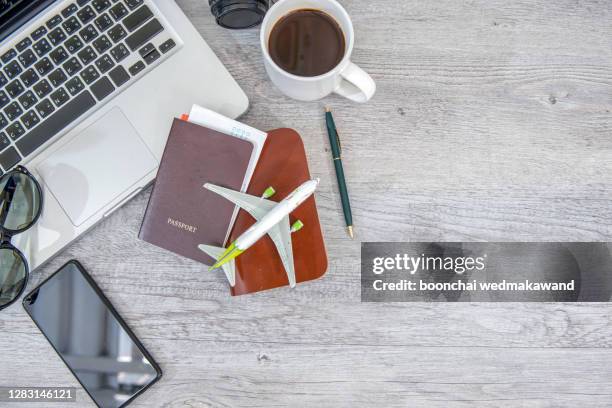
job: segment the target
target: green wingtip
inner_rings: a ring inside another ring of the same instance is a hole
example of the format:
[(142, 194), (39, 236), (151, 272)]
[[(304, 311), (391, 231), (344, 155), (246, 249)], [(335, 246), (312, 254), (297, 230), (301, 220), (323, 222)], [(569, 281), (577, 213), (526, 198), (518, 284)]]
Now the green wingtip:
[(294, 222), (291, 228), (291, 232), (293, 233), (298, 231), (302, 229), (304, 227), (304, 223), (300, 220), (298, 220)]
[(272, 186), (268, 186), (262, 195), (262, 198), (268, 199), (273, 196), (276, 192), (274, 188)]

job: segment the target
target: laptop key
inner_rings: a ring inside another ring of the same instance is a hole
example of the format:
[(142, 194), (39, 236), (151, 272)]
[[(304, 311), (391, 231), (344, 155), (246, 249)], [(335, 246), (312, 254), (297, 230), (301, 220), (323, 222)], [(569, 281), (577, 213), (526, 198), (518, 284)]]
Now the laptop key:
[(83, 24), (87, 24), (89, 21), (93, 20), (96, 16), (95, 12), (94, 11), (90, 6), (86, 6), (86, 7), (80, 10), (77, 14), (78, 18), (80, 19)]
[(0, 72), (0, 87), (2, 87), (8, 83), (8, 81), (4, 73)]
[(74, 75), (84, 67), (82, 65), (77, 58), (73, 57), (62, 66), (69, 76), (73, 76)]
[(166, 53), (176, 46), (176, 44), (174, 40), (172, 39), (170, 39), (166, 41), (159, 46), (160, 51), (164, 54)]
[(78, 9), (77, 5), (73, 3), (63, 9), (61, 13), (64, 18), (66, 18), (70, 16), (75, 13)]
[(162, 55), (156, 50), (154, 50), (151, 52), (144, 58), (147, 64), (151, 64), (157, 60)]
[(36, 106), (36, 110), (42, 119), (44, 119), (52, 113), (53, 113), (55, 109), (53, 105), (49, 99), (46, 99), (42, 101)]
[(147, 67), (146, 66), (143, 61), (139, 61), (133, 65), (129, 68), (129, 71), (132, 76), (135, 76)]
[(53, 65), (49, 59), (49, 58), (45, 57), (39, 61), (34, 66), (39, 75), (44, 76), (48, 73), (53, 69)]
[(10, 99), (9, 97), (4, 90), (0, 90), (0, 109), (5, 107), (10, 101)]
[(119, 65), (109, 72), (109, 75), (112, 80), (117, 87), (119, 87), (128, 81), (129, 81), (130, 77), (130, 76), (127, 72), (123, 66)]
[(69, 56), (67, 52), (64, 47), (60, 46), (54, 50), (50, 53), (50, 56), (54, 63), (58, 65), (65, 61)]
[(77, 4), (80, 6), (82, 6), (86, 4), (90, 1), (92, 0), (77, 0)]
[(75, 35), (68, 39), (64, 45), (70, 54), (73, 54), (80, 50), (84, 45), (82, 41), (79, 37)]
[(26, 110), (33, 106), (38, 100), (37, 99), (33, 92), (28, 90), (27, 92), (18, 98), (19, 101), (23, 107)]
[(8, 122), (4, 114), (0, 113), (0, 129), (2, 129), (8, 125)]
[(59, 107), (69, 101), (70, 98), (68, 94), (63, 88), (59, 88), (57, 91), (53, 92), (50, 96), (52, 101)]
[(15, 80), (8, 84), (5, 89), (12, 98), (16, 98), (17, 97), (22, 93), (23, 93), (25, 89), (21, 83), (18, 79), (15, 79)]
[(35, 30), (31, 35), (31, 36), (35, 41), (38, 40), (44, 36), (47, 32), (47, 28), (43, 26), (41, 26)]
[(26, 70), (20, 77), (21, 80), (26, 87), (32, 86), (35, 83), (39, 80), (39, 76), (38, 75), (34, 69), (30, 68), (30, 69)]
[(97, 55), (91, 46), (87, 46), (87, 47), (78, 53), (78, 56), (84, 65), (86, 65), (90, 63), (96, 59)]
[(120, 62), (121, 61), (129, 55), (129, 51), (123, 44), (119, 44), (119, 45), (112, 49), (110, 52), (116, 62)]
[(81, 28), (82, 26), (78, 19), (75, 16), (71, 17), (62, 24), (62, 26), (66, 32), (66, 33), (71, 34), (75, 32)]
[(40, 122), (40, 119), (34, 110), (31, 110), (27, 112), (21, 117), (21, 122), (24, 124), (27, 129), (30, 129), (35, 126)]
[(143, 0), (126, 0), (126, 3), (130, 9), (134, 9), (142, 4), (143, 4)]
[(95, 62), (96, 66), (101, 73), (103, 74), (110, 70), (115, 64), (111, 57), (108, 55), (104, 55)]
[(34, 52), (30, 49), (26, 50), (26, 51), (19, 55), (18, 59), (25, 68), (27, 68), (33, 64), (37, 61), (37, 58)]
[(107, 9), (111, 5), (109, 1), (107, 0), (93, 0), (92, 5), (97, 12), (100, 13)]
[(108, 14), (104, 13), (104, 14), (97, 18), (94, 22), (98, 29), (102, 32), (109, 28), (113, 23), (111, 19)]
[(112, 43), (111, 42), (106, 35), (102, 35), (102, 36), (96, 39), (93, 43), (94, 48), (98, 51), (99, 54), (103, 53), (112, 47)]
[(79, 32), (79, 34), (83, 40), (87, 43), (88, 43), (93, 40), (98, 36), (98, 32), (97, 31), (94, 27), (93, 25), (89, 24), (84, 29)]
[(62, 17), (59, 15), (57, 15), (48, 20), (46, 24), (49, 29), (51, 29), (55, 27), (61, 23), (62, 21)]
[(8, 51), (0, 57), (0, 58), (4, 64), (8, 63), (9, 61), (17, 55), (17, 52), (13, 49), (11, 49)]
[(66, 75), (62, 69), (58, 68), (50, 74), (49, 74), (48, 78), (52, 85), (56, 88), (60, 86), (62, 84), (68, 79)]
[(12, 139), (15, 140), (19, 139), (25, 132), (25, 130), (22, 125), (18, 122), (15, 122), (9, 126), (6, 130), (7, 135)]
[(32, 44), (31, 38), (27, 37), (26, 38), (20, 41), (16, 46), (17, 51), (20, 52), (24, 50)]
[(43, 39), (34, 44), (33, 48), (37, 55), (40, 57), (44, 56), (46, 54), (51, 51), (52, 47), (50, 43), (45, 39), (43, 37)]
[(23, 112), (21, 108), (17, 102), (11, 102), (4, 110), (4, 112), (10, 121), (12, 121), (19, 117)]
[(0, 156), (0, 164), (5, 171), (7, 171), (17, 164), (21, 159), (21, 157), (17, 151), (14, 147), (10, 147), (3, 152)]
[(128, 30), (128, 31), (132, 32), (143, 24), (151, 18), (153, 17), (153, 13), (151, 11), (148, 6), (144, 5), (134, 12), (128, 16), (124, 18), (123, 23)]
[(79, 93), (83, 90), (85, 86), (81, 80), (78, 76), (76, 76), (67, 81), (65, 85), (65, 86), (69, 93), (74, 96), (75, 95)]
[(4, 71), (9, 79), (12, 79), (21, 74), (22, 70), (21, 66), (19, 64), (15, 59), (8, 64), (4, 67)]
[(48, 36), (49, 41), (55, 46), (59, 44), (64, 41), (67, 37), (63, 30), (62, 29), (58, 27), (49, 33)]
[(139, 54), (140, 54), (142, 58), (144, 58), (150, 53), (156, 49), (154, 45), (151, 43), (149, 43), (143, 47), (139, 50)]
[(2, 132), (1, 134), (0, 132), (0, 150), (3, 150), (9, 146), (11, 142), (10, 141), (10, 140), (6, 134), (7, 133)]
[(95, 97), (100, 101), (101, 101), (115, 90), (115, 88), (111, 82), (107, 77), (103, 77), (92, 84), (90, 88)]
[(80, 74), (85, 83), (89, 85), (97, 79), (98, 79), (100, 75), (96, 69), (93, 65), (89, 65), (91, 66), (86, 67)]
[(128, 11), (122, 3), (118, 3), (109, 10), (109, 12), (113, 18), (117, 21), (121, 20), (122, 18), (128, 14)]
[(33, 89), (36, 94), (39, 98), (42, 98), (49, 94), (52, 90), (52, 88), (48, 81), (49, 80), (43, 79), (35, 85), (34, 85)]
[(161, 24), (157, 19), (153, 19), (137, 31), (128, 37), (125, 41), (128, 46), (133, 52), (149, 41), (158, 34), (164, 30), (163, 26)]
[[(26, 135), (16, 142), (17, 146), (23, 155), (26, 156), (30, 154), (43, 144), (84, 114), (97, 103), (89, 91), (84, 91), (61, 108), (56, 111)], [(2, 163), (0, 157), (0, 164)]]
[(112, 41), (116, 43), (123, 39), (127, 34), (123, 28), (119, 23), (112, 28), (108, 31), (108, 34)]

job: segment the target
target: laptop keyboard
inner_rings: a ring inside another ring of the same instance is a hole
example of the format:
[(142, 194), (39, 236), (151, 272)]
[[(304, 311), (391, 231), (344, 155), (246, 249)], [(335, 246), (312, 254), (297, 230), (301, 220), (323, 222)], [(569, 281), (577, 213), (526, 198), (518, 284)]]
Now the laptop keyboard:
[(0, 54), (0, 168), (5, 172), (21, 162), (40, 146), (98, 105), (105, 102), (114, 92), (132, 84), (131, 79), (142, 77), (147, 67), (162, 60), (176, 45), (145, 0), (76, 0), (68, 4), (59, 14), (51, 16), (44, 25), (32, 29), (30, 35), (20, 40), (10, 49)]

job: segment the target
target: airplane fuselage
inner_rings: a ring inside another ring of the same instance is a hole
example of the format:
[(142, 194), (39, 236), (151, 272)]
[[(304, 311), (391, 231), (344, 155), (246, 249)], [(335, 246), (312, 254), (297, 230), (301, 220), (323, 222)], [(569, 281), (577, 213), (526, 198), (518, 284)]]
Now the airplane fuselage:
[(277, 204), (260, 220), (248, 229), (234, 241), (235, 246), (241, 250), (246, 250), (266, 234), (271, 229), (292, 212), (315, 192), (319, 182), (318, 180), (314, 179), (302, 184), (284, 199)]

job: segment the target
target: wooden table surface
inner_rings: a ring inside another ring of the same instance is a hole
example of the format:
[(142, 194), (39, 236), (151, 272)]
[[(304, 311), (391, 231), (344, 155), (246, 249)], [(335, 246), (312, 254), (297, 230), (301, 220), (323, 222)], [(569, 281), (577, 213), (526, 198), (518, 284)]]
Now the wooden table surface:
[[(135, 407), (333, 406), (354, 407), (612, 407), (612, 307), (607, 304), (470, 303), (466, 304), (361, 304), (360, 299), (360, 241), (436, 241), (469, 240), (604, 241), (612, 239), (612, 2), (607, 0), (563, 1), (449, 0), (341, 0), (355, 21), (356, 41), (353, 60), (373, 75), (379, 90), (371, 102), (360, 106), (334, 96), (315, 103), (299, 103), (282, 96), (267, 79), (261, 60), (257, 29), (237, 32), (221, 29), (213, 21), (205, 0), (178, 0), (180, 5), (250, 97), (251, 109), (242, 120), (261, 129), (291, 127), (299, 131), (304, 139), (313, 176), (322, 178), (317, 200), (330, 260), (329, 271), (322, 279), (296, 287), (237, 298), (229, 297), (225, 278), (192, 261), (183, 259), (136, 239), (149, 191), (140, 195), (69, 248), (32, 277), (31, 288), (70, 258), (80, 259), (161, 366), (165, 377), (134, 403)], [(78, 386), (76, 382), (18, 304), (0, 313), (0, 385), (31, 386)], [(350, 241), (346, 236), (323, 119), (324, 105), (333, 107), (341, 136), (358, 240)], [(82, 390), (74, 407), (94, 406)]]

